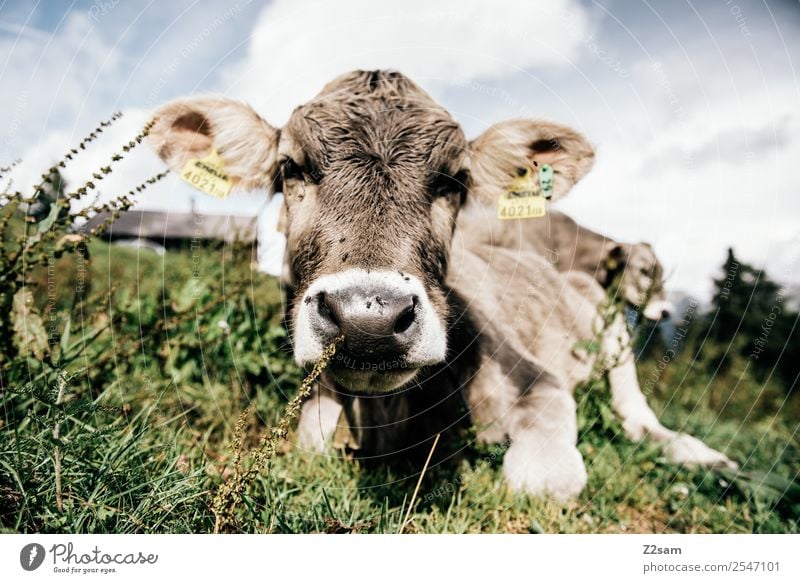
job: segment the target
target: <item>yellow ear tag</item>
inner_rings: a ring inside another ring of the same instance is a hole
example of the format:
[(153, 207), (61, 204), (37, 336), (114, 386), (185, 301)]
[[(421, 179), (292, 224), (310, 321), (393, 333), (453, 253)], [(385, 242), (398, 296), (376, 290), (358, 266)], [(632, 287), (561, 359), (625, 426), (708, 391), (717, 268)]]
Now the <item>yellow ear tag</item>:
[(503, 220), (516, 219), (539, 218), (546, 216), (547, 209), (546, 200), (541, 194), (541, 190), (534, 179), (532, 169), (528, 168), (524, 174), (515, 178), (508, 187), (508, 191), (501, 196), (498, 202), (498, 218)]
[(189, 159), (185, 164), (180, 175), (183, 180), (194, 187), (218, 199), (224, 199), (228, 197), (231, 191), (233, 184), (225, 169), (225, 164), (215, 148), (204, 158)]

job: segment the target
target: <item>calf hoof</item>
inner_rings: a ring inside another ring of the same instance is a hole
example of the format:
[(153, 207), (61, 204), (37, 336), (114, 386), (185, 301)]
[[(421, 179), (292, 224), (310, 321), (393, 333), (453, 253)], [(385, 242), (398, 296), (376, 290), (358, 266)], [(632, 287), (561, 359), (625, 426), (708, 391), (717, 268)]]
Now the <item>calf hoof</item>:
[(720, 468), (738, 469), (738, 465), (730, 459), (724, 454), (711, 448), (700, 440), (690, 435), (683, 433), (679, 433), (664, 445), (664, 453), (670, 462), (689, 465), (699, 465)]
[(503, 473), (507, 483), (513, 491), (538, 496), (550, 496), (561, 501), (577, 498), (587, 483), (587, 474), (581, 455), (573, 445), (559, 445), (547, 443), (538, 447), (529, 442), (516, 442), (511, 445), (505, 455), (503, 466)]

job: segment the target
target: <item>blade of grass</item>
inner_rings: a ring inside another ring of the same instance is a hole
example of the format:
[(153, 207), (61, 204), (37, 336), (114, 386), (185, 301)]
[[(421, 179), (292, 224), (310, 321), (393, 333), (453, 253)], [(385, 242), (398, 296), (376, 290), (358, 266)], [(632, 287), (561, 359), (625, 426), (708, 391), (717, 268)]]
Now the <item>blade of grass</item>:
[(440, 437), (440, 433), (437, 433), (428, 455), (425, 463), (421, 472), (405, 516), (397, 533), (401, 535), (405, 527), (408, 522), (409, 516), (412, 509), (422, 481), (426, 472), (434, 451), (438, 443)]

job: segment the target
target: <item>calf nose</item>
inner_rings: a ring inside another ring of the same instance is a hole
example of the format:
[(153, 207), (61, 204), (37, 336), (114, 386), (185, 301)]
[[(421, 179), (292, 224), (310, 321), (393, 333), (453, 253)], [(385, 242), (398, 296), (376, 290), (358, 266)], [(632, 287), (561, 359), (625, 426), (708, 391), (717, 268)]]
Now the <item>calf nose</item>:
[(408, 347), (415, 335), (417, 320), (416, 313), (418, 298), (413, 295), (398, 294), (387, 291), (383, 293), (365, 294), (357, 290), (351, 291), (345, 289), (330, 293), (322, 292), (317, 297), (318, 313), (322, 324), (330, 332), (344, 336), (344, 348), (353, 355), (366, 358), (380, 356), (386, 357), (402, 355)]

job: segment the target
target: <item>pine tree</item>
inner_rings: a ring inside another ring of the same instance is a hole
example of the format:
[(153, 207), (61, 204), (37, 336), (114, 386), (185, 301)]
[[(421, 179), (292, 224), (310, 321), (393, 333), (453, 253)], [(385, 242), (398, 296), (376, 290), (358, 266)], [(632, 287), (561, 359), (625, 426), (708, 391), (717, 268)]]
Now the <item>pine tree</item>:
[[(29, 222), (40, 222), (49, 216), (53, 208), (59, 199), (64, 199), (66, 191), (67, 184), (57, 167), (54, 167), (48, 178), (35, 193), (35, 200), (28, 209), (27, 214)], [(59, 212), (59, 216), (65, 215), (69, 210), (63, 206)]]
[(711, 310), (705, 317), (703, 329), (697, 340), (704, 344), (699, 347), (705, 359), (719, 372), (725, 372), (734, 357), (744, 357), (750, 359), (750, 366), (759, 377), (763, 379), (774, 373), (790, 390), (795, 384), (799, 369), (795, 352), (798, 347), (797, 314), (791, 311), (785, 303), (784, 293), (780, 285), (769, 278), (766, 272), (741, 261), (735, 256), (733, 249), (729, 248), (726, 259), (722, 267), (722, 276), (714, 281), (714, 291)]

